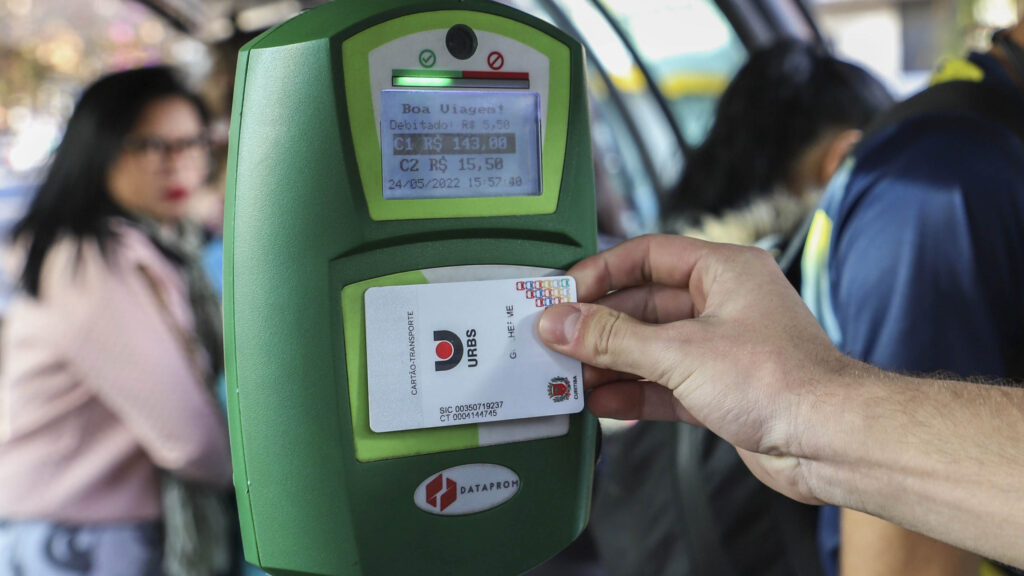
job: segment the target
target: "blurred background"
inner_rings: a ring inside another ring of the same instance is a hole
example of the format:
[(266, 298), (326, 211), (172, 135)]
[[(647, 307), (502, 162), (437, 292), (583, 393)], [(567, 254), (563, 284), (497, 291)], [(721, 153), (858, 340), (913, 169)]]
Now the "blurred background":
[[(604, 232), (621, 238), (656, 230), (661, 209), (681, 179), (688, 153), (702, 142), (714, 113), (716, 100), (751, 49), (785, 36), (826, 44), (840, 57), (862, 64), (882, 79), (897, 98), (913, 93), (926, 83), (929, 71), (941, 58), (987, 47), (990, 32), (1014, 22), (1024, 0), (502, 0), (549, 21), (580, 38), (587, 47), (598, 186), (612, 215), (601, 222)], [(225, 146), (236, 49), (256, 34), (322, 2), (313, 0), (0, 0), (0, 234), (4, 234), (21, 212), (61, 135), (78, 93), (86, 83), (104, 73), (148, 64), (169, 63), (182, 69), (207, 100), (215, 119), (215, 152)], [(0, 286), (0, 316), (10, 287)], [(208, 204), (220, 201), (215, 194), (199, 201)], [(212, 213), (208, 205), (197, 210)]]
[[(1020, 0), (812, 0), (788, 2), (714, 2), (710, 0), (520, 0), (508, 2), (583, 35), (593, 58), (600, 60), (601, 74), (591, 74), (592, 90), (598, 99), (608, 89), (600, 84), (608, 80), (627, 100), (645, 91), (644, 60), (662, 94), (679, 112), (674, 115), (684, 140), (682, 149), (653, 145), (651, 157), (634, 160), (653, 164), (654, 183), (633, 178), (625, 195), (635, 214), (624, 225), (627, 235), (650, 230), (657, 217), (659, 199), (679, 177), (685, 163), (685, 151), (700, 142), (714, 111), (715, 99), (744, 60), (750, 46), (758, 42), (757, 31), (741, 30), (744, 10), (776, 11), (775, 18), (806, 29), (790, 31), (790, 35), (819, 38), (840, 56), (862, 64), (882, 78), (897, 97), (920, 89), (937, 60), (973, 48), (985, 48), (990, 31), (1016, 21)], [(147, 64), (168, 63), (181, 67), (208, 98), (216, 116), (225, 117), (232, 69), (218, 69), (218, 63), (244, 39), (320, 2), (315, 0), (81, 0), (0, 0), (0, 231), (19, 211), (58, 140), (81, 86), (102, 73)], [(624, 163), (631, 151), (621, 151)]]
[[(894, 95), (901, 98), (923, 87), (935, 63), (969, 49), (986, 49), (991, 31), (1014, 23), (1024, 0), (501, 0), (547, 20), (581, 39), (587, 49), (598, 195), (609, 214), (599, 216), (603, 233), (621, 238), (657, 230), (661, 208), (672, 195), (685, 170), (687, 155), (704, 140), (719, 96), (752, 49), (787, 36), (827, 45), (839, 56), (863, 65), (882, 79)], [(181, 68), (206, 99), (215, 118), (214, 152), (224, 155), (235, 54), (245, 40), (324, 0), (0, 0), (0, 248), (12, 223), (21, 214), (56, 144), (82, 86), (104, 73), (148, 64), (167, 63)], [(214, 183), (211, 195), (197, 199), (199, 214), (217, 214), (221, 196)], [(0, 318), (11, 288), (0, 281)]]
[[(580, 39), (587, 51), (593, 141), (602, 234), (619, 239), (657, 230), (663, 209), (678, 188), (690, 153), (704, 141), (719, 97), (752, 50), (785, 37), (826, 45), (839, 57), (862, 65), (877, 75), (898, 99), (924, 88), (932, 68), (940, 61), (972, 49), (987, 50), (992, 31), (1013, 24), (1024, 6), (1024, 0), (501, 0), (548, 21)], [(82, 87), (104, 73), (151, 64), (171, 64), (181, 69), (204, 97), (214, 117), (214, 154), (224, 157), (236, 52), (246, 40), (324, 0), (0, 0), (0, 250), (6, 244), (9, 228), (23, 212), (57, 143)], [(196, 199), (198, 219), (220, 214), (223, 186), (213, 182), (208, 193)], [(569, 558), (564, 564), (539, 569), (533, 574), (596, 574), (594, 567)], [(12, 286), (0, 277), (0, 320)]]
[[(581, 38), (589, 51), (593, 130), (599, 187), (613, 213), (602, 220), (602, 229), (613, 236), (626, 237), (656, 230), (661, 208), (682, 177), (688, 153), (702, 142), (715, 110), (717, 98), (751, 49), (785, 36), (824, 43), (839, 56), (861, 64), (879, 76), (896, 96), (904, 96), (924, 86), (930, 69), (943, 57), (986, 47), (991, 31), (1016, 21), (1021, 0), (503, 0), (547, 20)], [(59, 140), (78, 93), (85, 84), (103, 73), (148, 64), (167, 63), (180, 67), (205, 97), (217, 121), (214, 140), (223, 153), (235, 54), (245, 40), (323, 0), (0, 0), (0, 234), (4, 235), (31, 196), (36, 181)], [(0, 285), (0, 316), (10, 288)], [(198, 202), (217, 203), (217, 194)], [(208, 205), (197, 210), (212, 213)]]

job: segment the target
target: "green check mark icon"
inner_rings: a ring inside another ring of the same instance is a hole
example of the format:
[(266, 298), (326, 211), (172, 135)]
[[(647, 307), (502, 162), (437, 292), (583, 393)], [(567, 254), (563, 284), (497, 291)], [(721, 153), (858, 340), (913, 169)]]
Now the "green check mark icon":
[(420, 52), (419, 57), (419, 63), (425, 68), (431, 68), (435, 65), (437, 60), (436, 55), (432, 50), (426, 49)]

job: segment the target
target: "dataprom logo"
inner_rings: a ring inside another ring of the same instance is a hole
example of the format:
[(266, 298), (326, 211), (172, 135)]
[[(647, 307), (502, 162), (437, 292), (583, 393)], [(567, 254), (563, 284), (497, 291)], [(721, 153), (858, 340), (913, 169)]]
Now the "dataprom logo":
[(520, 477), (512, 470), (501, 465), (480, 463), (457, 466), (443, 470), (430, 476), (419, 485), (414, 493), (414, 501), (417, 507), (424, 511), (432, 514), (450, 516), (470, 514), (494, 508), (511, 499), (520, 490)]
[(443, 473), (438, 475), (428, 482), (426, 488), (426, 501), (429, 506), (441, 513), (457, 500), (458, 491), (458, 484), (450, 477), (445, 477)]

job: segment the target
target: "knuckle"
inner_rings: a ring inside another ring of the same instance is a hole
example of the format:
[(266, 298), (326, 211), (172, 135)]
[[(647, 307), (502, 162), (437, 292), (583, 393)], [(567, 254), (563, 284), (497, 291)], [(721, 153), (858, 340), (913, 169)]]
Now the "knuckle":
[(774, 256), (766, 250), (762, 248), (754, 246), (744, 247), (745, 255), (752, 264), (759, 266), (776, 266), (776, 261)]
[(612, 310), (608, 310), (603, 313), (595, 315), (592, 319), (592, 329), (587, 332), (592, 335), (591, 347), (597, 359), (601, 360), (606, 359), (610, 356), (615, 348), (616, 341), (619, 335), (622, 317), (622, 313)]
[(658, 295), (658, 291), (655, 284), (648, 284), (646, 287), (646, 294), (644, 298), (644, 306), (642, 318), (649, 322), (653, 322), (659, 324), (662, 322), (657, 301)]

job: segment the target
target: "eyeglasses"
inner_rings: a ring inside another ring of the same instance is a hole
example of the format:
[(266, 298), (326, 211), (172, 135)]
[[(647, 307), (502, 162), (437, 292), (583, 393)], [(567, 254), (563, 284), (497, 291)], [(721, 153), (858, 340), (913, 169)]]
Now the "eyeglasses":
[(157, 137), (129, 137), (125, 142), (124, 148), (128, 152), (141, 155), (148, 160), (166, 160), (176, 155), (193, 160), (206, 158), (210, 145), (209, 135), (203, 134), (192, 137), (170, 140)]

